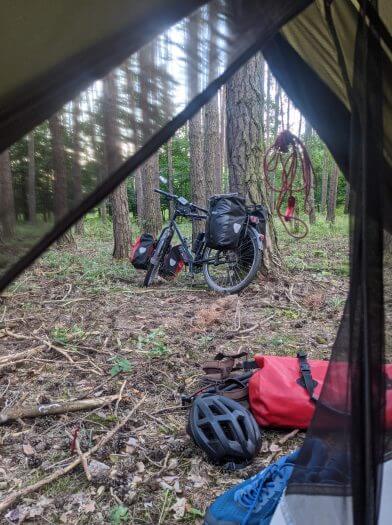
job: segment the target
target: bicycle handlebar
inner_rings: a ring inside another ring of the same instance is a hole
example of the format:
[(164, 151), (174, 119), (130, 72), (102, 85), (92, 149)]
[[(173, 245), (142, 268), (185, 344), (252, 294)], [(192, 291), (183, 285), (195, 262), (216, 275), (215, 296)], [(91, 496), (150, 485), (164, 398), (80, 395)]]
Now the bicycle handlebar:
[(160, 189), (155, 188), (154, 191), (163, 195), (170, 199), (174, 200), (178, 200), (178, 197), (175, 195), (168, 192), (164, 191)]
[[(178, 202), (179, 201), (179, 197), (175, 195), (160, 189), (154, 188), (154, 191), (158, 193), (163, 195), (169, 199), (174, 200)], [(192, 208), (196, 209), (204, 213), (208, 214), (208, 210), (206, 209), (189, 202), (188, 205)]]

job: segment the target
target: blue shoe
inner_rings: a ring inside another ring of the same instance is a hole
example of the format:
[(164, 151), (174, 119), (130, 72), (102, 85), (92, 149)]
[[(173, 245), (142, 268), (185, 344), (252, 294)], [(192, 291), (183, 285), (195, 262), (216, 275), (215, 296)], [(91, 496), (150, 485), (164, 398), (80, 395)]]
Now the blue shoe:
[(285, 456), (256, 475), (229, 490), (216, 499), (207, 511), (205, 518), (204, 525), (268, 525), (290, 477), (293, 470), (294, 464), (298, 456), (299, 450), (290, 455)]

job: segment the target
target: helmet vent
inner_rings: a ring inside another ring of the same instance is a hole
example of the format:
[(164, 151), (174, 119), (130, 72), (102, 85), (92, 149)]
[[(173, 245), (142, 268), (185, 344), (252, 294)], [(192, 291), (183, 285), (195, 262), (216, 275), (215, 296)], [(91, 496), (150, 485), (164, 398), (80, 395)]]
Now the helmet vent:
[(223, 415), (223, 413), (221, 409), (217, 405), (213, 404), (214, 405), (210, 405), (210, 407), (209, 407), (213, 415), (220, 416), (218, 415)]
[(222, 422), (220, 426), (221, 426), (221, 428), (228, 440), (233, 441), (236, 439), (231, 425), (227, 422)]
[(210, 424), (211, 423), (206, 423), (202, 425), (200, 425), (200, 429), (203, 433), (205, 436), (207, 440), (214, 440), (215, 436), (215, 435)]

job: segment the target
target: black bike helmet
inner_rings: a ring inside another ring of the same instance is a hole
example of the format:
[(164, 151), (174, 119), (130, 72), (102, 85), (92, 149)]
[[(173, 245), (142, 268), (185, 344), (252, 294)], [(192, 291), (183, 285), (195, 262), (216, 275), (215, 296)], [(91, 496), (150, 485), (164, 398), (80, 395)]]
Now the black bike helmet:
[(240, 468), (248, 464), (259, 451), (261, 444), (261, 435), (258, 425), (250, 412), (237, 402), (225, 397), (218, 395), (205, 394), (196, 398), (193, 402), (189, 415), (189, 420), (187, 431), (197, 445), (202, 448), (213, 462), (232, 469)]

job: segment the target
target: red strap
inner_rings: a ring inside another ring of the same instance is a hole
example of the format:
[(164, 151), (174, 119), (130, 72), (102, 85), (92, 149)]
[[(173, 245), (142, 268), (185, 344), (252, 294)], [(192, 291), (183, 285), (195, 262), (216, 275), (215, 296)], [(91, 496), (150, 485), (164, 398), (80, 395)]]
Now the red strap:
[(287, 222), (293, 219), (294, 215), (295, 207), (296, 200), (295, 202), (295, 197), (291, 195), (292, 196), (289, 196), (286, 210), (284, 216), (285, 221)]

